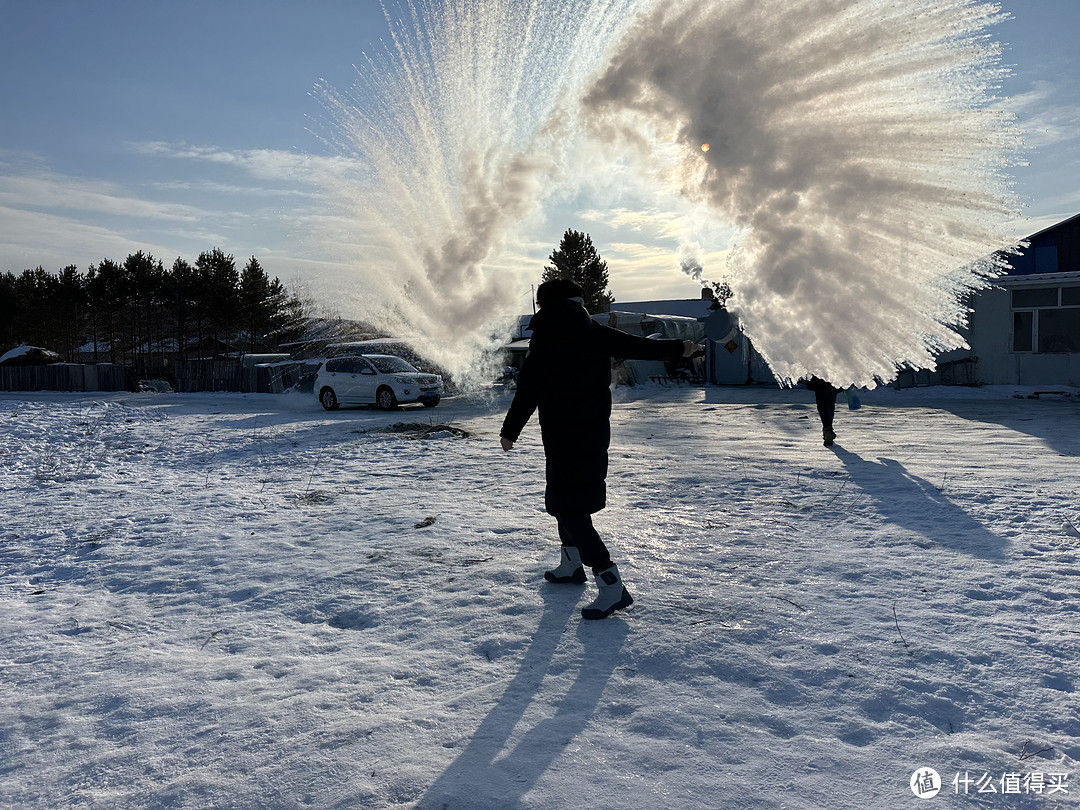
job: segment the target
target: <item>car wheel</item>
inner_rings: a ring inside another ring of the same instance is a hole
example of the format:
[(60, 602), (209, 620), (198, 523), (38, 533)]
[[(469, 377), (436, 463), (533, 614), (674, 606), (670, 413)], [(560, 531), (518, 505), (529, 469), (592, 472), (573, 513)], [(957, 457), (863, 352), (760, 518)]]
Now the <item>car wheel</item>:
[(395, 409), (398, 404), (394, 392), (388, 387), (383, 386), (377, 391), (376, 398), (376, 403), (379, 408), (387, 411)]
[(325, 410), (330, 411), (338, 409), (340, 403), (339, 402), (333, 389), (327, 387), (322, 389), (319, 396), (319, 400)]
[(438, 405), (440, 401), (440, 397), (436, 397), (423, 400), (423, 405), (428, 408), (434, 407)]

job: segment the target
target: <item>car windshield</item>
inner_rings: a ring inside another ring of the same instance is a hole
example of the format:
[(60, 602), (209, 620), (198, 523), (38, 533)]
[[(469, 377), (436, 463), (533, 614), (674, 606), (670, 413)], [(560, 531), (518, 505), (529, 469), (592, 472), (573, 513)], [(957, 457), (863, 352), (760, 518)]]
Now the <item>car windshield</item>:
[(379, 372), (384, 374), (408, 372), (417, 372), (417, 369), (406, 361), (400, 358), (391, 356), (368, 356), (367, 358), (376, 368)]

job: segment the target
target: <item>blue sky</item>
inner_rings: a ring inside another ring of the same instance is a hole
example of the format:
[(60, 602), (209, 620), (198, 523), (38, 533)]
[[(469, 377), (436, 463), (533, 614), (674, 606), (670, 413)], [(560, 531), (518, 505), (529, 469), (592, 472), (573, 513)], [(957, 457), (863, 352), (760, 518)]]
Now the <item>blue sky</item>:
[[(376, 0), (230, 0), (167, 2), (148, 0), (0, 0), (0, 270), (17, 272), (40, 265), (53, 272), (68, 263), (81, 267), (144, 249), (167, 263), (217, 246), (243, 260), (255, 254), (271, 274), (292, 285), (338, 272), (328, 250), (311, 238), (314, 222), (325, 212), (310, 179), (327, 153), (313, 133), (324, 110), (310, 93), (319, 78), (343, 88), (356, 77), (352, 66), (386, 37), (386, 22)], [(1003, 88), (1031, 147), (1028, 166), (1015, 169), (1016, 189), (1028, 215), (1014, 229), (1019, 237), (1080, 212), (1080, 3), (1075, 0), (1008, 0), (1001, 5), (1014, 17), (996, 28), (995, 37), (1007, 45), (1004, 61), (1015, 70)], [(566, 227), (589, 231), (611, 268), (611, 286), (618, 301), (696, 296), (697, 288), (658, 247), (662, 234), (650, 232), (646, 217), (620, 229), (617, 217), (603, 222), (593, 209), (549, 211), (543, 230), (519, 250), (521, 261), (536, 263), (536, 276)]]

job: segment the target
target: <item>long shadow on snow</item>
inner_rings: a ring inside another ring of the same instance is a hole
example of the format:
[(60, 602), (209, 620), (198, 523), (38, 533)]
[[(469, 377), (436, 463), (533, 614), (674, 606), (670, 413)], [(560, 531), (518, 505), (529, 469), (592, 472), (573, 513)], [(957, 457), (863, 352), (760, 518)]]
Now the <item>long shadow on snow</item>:
[[(964, 420), (988, 424), (997, 424), (1010, 430), (1029, 435), (1042, 441), (1055, 452), (1067, 457), (1080, 456), (1080, 406), (1076, 401), (1050, 397), (1037, 399), (1010, 399), (983, 401), (959, 400), (940, 402), (941, 408)], [(1059, 386), (1046, 386), (1047, 390), (1056, 390)]]
[(869, 461), (838, 446), (832, 446), (832, 450), (844, 465), (854, 482), (873, 499), (878, 512), (889, 522), (915, 532), (934, 542), (981, 557), (993, 559), (1002, 558), (1008, 541), (990, 531), (959, 507), (952, 503), (931, 483), (907, 471), (900, 462), (887, 458)]
[[(1080, 404), (1076, 400), (1052, 396), (1041, 396), (1037, 399), (992, 396), (983, 398), (975, 395), (968, 397), (947, 396), (956, 389), (942, 387), (940, 397), (934, 389), (919, 389), (921, 396), (908, 400), (886, 399), (876, 403), (874, 391), (864, 396), (864, 404), (878, 408), (898, 411), (910, 409), (935, 410), (951, 414), (970, 423), (977, 429), (979, 425), (997, 425), (1020, 434), (1025, 434), (1045, 442), (1048, 447), (1064, 456), (1071, 457), (1080, 455)], [(1062, 386), (1047, 385), (1046, 391), (1059, 390)], [(978, 434), (973, 434), (972, 441), (979, 441)]]
[[(1042, 440), (1055, 451), (1067, 457), (1080, 456), (1080, 404), (1075, 399), (1041, 395), (1039, 399), (984, 397), (974, 391), (968, 396), (959, 396), (956, 387), (918, 389), (920, 394), (907, 400), (898, 399), (886, 392), (880, 399), (875, 391), (863, 394), (864, 404), (876, 409), (899, 411), (911, 409), (949, 413), (968, 422), (995, 425)], [(702, 403), (706, 412), (717, 410), (717, 405), (763, 410), (794, 405), (813, 407), (813, 394), (803, 389), (779, 389), (773, 385), (748, 385), (744, 386), (706, 386)], [(1045, 390), (1074, 390), (1068, 387), (1048, 385)], [(841, 399), (842, 420), (848, 418)]]
[(522, 798), (592, 719), (607, 683), (620, 659), (620, 651), (629, 629), (618, 615), (599, 622), (580, 621), (576, 634), (584, 647), (577, 677), (557, 704), (554, 716), (543, 720), (524, 733), (512, 750), (504, 753), (504, 747), (538, 693), (571, 616), (580, 604), (561, 586), (543, 588), (544, 613), (519, 670), (459, 756), (430, 787), (414, 806), (419, 810), (467, 807), (477, 810), (496, 808), (503, 810), (521, 806)]

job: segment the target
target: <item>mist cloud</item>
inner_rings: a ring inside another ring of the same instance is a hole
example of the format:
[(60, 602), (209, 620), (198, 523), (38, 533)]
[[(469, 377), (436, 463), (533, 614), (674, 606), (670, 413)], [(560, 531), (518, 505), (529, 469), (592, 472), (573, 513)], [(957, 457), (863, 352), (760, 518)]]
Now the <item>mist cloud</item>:
[[(983, 35), (999, 18), (996, 6), (971, 2), (911, 2), (887, 4), (849, 0), (683, 0), (660, 5), (639, 19), (583, 98), (584, 118), (592, 137), (636, 151), (642, 170), (655, 176), (659, 185), (700, 203), (741, 232), (728, 272), (735, 295), (731, 302), (751, 337), (780, 377), (795, 379), (813, 372), (842, 384), (893, 378), (896, 364), (931, 366), (936, 352), (964, 344), (953, 327), (967, 317), (962, 297), (997, 271), (988, 255), (1009, 243), (1003, 226), (1017, 212), (1002, 172), (1018, 140), (1007, 116), (989, 106), (988, 91), (998, 73), (998, 48)], [(682, 159), (675, 161), (658, 145), (679, 147)]]
[[(341, 157), (341, 175), (326, 178), (325, 192), (358, 235), (339, 232), (326, 236), (356, 273), (355, 298), (368, 318), (405, 337), (453, 370), (464, 371), (491, 333), (491, 318), (512, 311), (538, 268), (507, 267), (504, 248), (556, 190), (566, 199), (611, 179), (662, 202), (676, 198), (694, 214), (666, 229), (682, 243), (672, 250), (672, 272), (730, 281), (742, 325), (782, 379), (816, 373), (841, 385), (893, 378), (897, 365), (931, 366), (938, 351), (963, 345), (955, 327), (967, 317), (963, 297), (998, 272), (991, 254), (1010, 243), (1004, 227), (1017, 213), (1005, 173), (1019, 140), (1008, 114), (992, 105), (991, 90), (1000, 75), (999, 50), (987, 34), (1002, 15), (996, 5), (966, 0), (569, 0), (527, 3), (434, 0), (410, 5), (411, 15), (391, 25), (391, 47), (362, 64), (354, 88), (317, 88), (331, 119), (326, 139)], [(611, 218), (631, 227), (635, 220), (614, 203)], [(704, 263), (723, 252), (730, 257), (722, 268)], [(250, 155), (251, 165), (273, 164), (266, 156)]]

